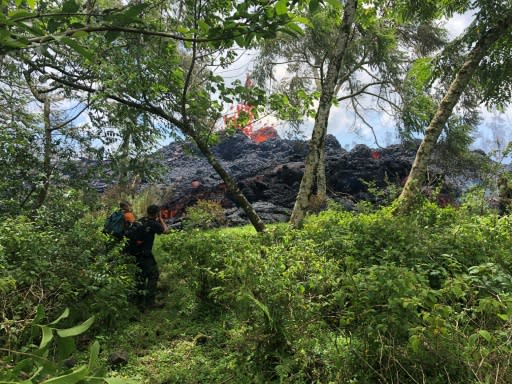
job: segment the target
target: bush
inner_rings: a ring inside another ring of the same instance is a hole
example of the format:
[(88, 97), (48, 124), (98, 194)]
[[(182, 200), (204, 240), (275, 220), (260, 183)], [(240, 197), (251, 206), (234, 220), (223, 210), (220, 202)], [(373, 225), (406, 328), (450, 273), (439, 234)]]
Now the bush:
[(395, 217), (388, 209), (358, 214), (332, 209), (308, 218), (302, 230), (293, 230), (285, 225), (269, 226), (269, 233), (257, 234), (250, 227), (204, 231), (194, 230), (175, 234), (163, 239), (162, 249), (177, 280), (185, 282), (195, 295), (196, 307), (187, 307), (191, 313), (204, 305), (223, 314), (222, 347), (238, 371), (235, 381), (298, 383), (323, 382), (387, 383), (392, 376), (395, 382), (463, 383), (510, 382), (512, 367), (508, 360), (511, 350), (507, 341), (511, 331), (512, 291), (510, 219), (493, 215), (475, 216), (465, 209), (443, 208), (427, 203), (408, 216)]
[(14, 346), (25, 341), (20, 338), (24, 330), (35, 316), (34, 308), (40, 305), (44, 306), (51, 317), (65, 307), (70, 307), (76, 318), (70, 318), (69, 321), (80, 321), (85, 314), (97, 316), (96, 326), (107, 326), (126, 318), (131, 308), (127, 302), (132, 290), (135, 267), (132, 259), (121, 253), (119, 247), (110, 247), (105, 236), (100, 231), (102, 224), (95, 218), (88, 216), (80, 218), (70, 215), (60, 219), (55, 215), (34, 221), (22, 216), (5, 220), (0, 223), (0, 303), (2, 310), (2, 318), (3, 330), (0, 334), (0, 338)]
[(202, 228), (204, 229), (218, 227), (224, 225), (226, 221), (224, 210), (219, 202), (210, 200), (198, 200), (194, 206), (188, 208), (184, 220), (184, 228)]

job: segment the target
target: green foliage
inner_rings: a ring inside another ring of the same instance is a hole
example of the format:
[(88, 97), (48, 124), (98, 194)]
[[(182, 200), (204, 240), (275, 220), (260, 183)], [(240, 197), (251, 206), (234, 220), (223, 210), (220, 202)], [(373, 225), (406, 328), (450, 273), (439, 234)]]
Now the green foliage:
[(223, 208), (219, 202), (210, 200), (198, 200), (194, 206), (188, 208), (184, 220), (184, 228), (207, 228), (218, 227), (225, 224), (226, 220)]
[[(181, 341), (174, 342), (184, 358), (191, 358), (199, 376), (210, 382), (226, 381), (226, 376), (236, 383), (255, 382), (305, 383), (318, 382), (385, 382), (390, 376), (403, 383), (425, 380), (430, 383), (486, 383), (491, 377), (499, 383), (507, 383), (512, 374), (508, 357), (512, 350), (506, 340), (510, 336), (512, 307), (511, 240), (509, 234), (512, 221), (507, 217), (477, 216), (469, 209), (440, 208), (433, 204), (425, 204), (409, 215), (396, 217), (388, 209), (356, 214), (332, 208), (307, 220), (303, 230), (292, 230), (286, 225), (273, 226), (266, 234), (256, 234), (248, 228), (177, 232), (163, 238), (159, 251), (168, 273), (175, 283), (175, 304), (190, 328), (190, 320), (208, 316), (208, 326), (202, 323), (202, 333), (206, 332), (206, 347)], [(167, 377), (180, 378), (182, 382), (195, 382), (175, 355)], [(200, 369), (200, 363), (214, 357), (223, 365), (222, 374), (216, 369)], [(215, 354), (219, 349), (223, 351), (222, 358)]]
[[(67, 308), (58, 318), (48, 324), (40, 324), (45, 316), (43, 309), (39, 306), (36, 312), (36, 316), (32, 325), (32, 338), (40, 340), (38, 345), (28, 344), (18, 351), (1, 348), (0, 373), (0, 382), (26, 384), (38, 383), (45, 384), (56, 384), (101, 383), (114, 384), (120, 382), (115, 379), (105, 378), (106, 370), (101, 366), (99, 358), (100, 346), (97, 341), (91, 344), (87, 362), (67, 369), (65, 363), (77, 350), (74, 338), (85, 333), (91, 326), (94, 321), (94, 316), (78, 325), (68, 328), (63, 328), (58, 324), (68, 317), (70, 312)], [(133, 383), (133, 380), (125, 379), (123, 383)]]
[(0, 277), (2, 290), (1, 299), (3, 328), (0, 332), (0, 337), (6, 345), (16, 346), (24, 343), (23, 332), (34, 315), (33, 310), (37, 305), (43, 305), (52, 316), (54, 311), (65, 306), (70, 307), (77, 318), (69, 320), (81, 320), (81, 314), (95, 315), (98, 326), (109, 326), (126, 318), (131, 309), (127, 304), (133, 283), (135, 268), (131, 259), (120, 252), (119, 246), (110, 245), (101, 231), (103, 218), (97, 219), (90, 216), (83, 216), (83, 212), (76, 207), (80, 205), (70, 194), (69, 200), (62, 200), (60, 205), (54, 205), (53, 210), (48, 208), (31, 219), (23, 216), (6, 219), (0, 223)]

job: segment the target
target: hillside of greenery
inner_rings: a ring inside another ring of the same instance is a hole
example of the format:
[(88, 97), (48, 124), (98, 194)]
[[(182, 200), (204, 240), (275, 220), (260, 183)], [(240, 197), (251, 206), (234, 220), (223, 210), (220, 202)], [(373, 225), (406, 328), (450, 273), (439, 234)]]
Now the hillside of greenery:
[[(512, 383), (512, 252), (512, 220), (489, 211), (482, 214), (475, 199), (458, 208), (440, 208), (427, 202), (408, 215), (394, 216), (389, 208), (378, 209), (362, 203), (357, 211), (347, 212), (334, 205), (318, 215), (308, 216), (302, 229), (293, 229), (287, 224), (271, 225), (265, 233), (258, 233), (251, 227), (205, 229), (192, 225), (159, 237), (155, 250), (160, 267), (159, 298), (165, 307), (140, 313), (131, 302), (135, 264), (107, 241), (101, 230), (105, 212), (87, 209), (78, 196), (68, 193), (55, 200), (53, 208), (35, 217), (15, 216), (0, 223), (0, 383), (276, 383)], [(120, 364), (113, 361), (112, 354), (124, 355)]]

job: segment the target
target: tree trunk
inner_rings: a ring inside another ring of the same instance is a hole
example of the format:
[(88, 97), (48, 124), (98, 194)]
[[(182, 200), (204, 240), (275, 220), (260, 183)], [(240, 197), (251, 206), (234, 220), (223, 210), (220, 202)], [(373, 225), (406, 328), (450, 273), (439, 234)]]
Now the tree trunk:
[(43, 121), (44, 125), (43, 130), (43, 171), (44, 179), (35, 199), (33, 206), (34, 211), (35, 210), (39, 209), (44, 203), (47, 198), (52, 174), (51, 155), (52, 157), (52, 135), (53, 129), (51, 123), (51, 97), (47, 94), (43, 94), (38, 90), (36, 86), (32, 84), (29, 73), (25, 71), (24, 76), (31, 92), (36, 99), (38, 101), (43, 104)]
[(344, 9), (343, 20), (339, 28), (335, 48), (333, 54), (329, 57), (330, 61), (325, 79), (322, 84), (321, 94), (317, 111), (311, 139), (309, 145), (309, 151), (305, 161), (305, 167), (303, 176), (290, 220), (290, 223), (296, 228), (301, 226), (306, 213), (316, 193), (316, 203), (321, 203), (321, 200), (326, 198), (326, 182), (324, 156), (324, 147), (329, 115), (335, 90), (338, 80), (341, 67), (344, 59), (346, 48), (349, 42), (358, 2), (357, 0), (347, 0)]
[(507, 33), (511, 27), (511, 21), (508, 17), (498, 26), (485, 32), (479, 39), (469, 54), (450, 85), (446, 94), (439, 105), (437, 110), (426, 131), (417, 153), (405, 185), (397, 201), (395, 213), (405, 213), (410, 211), (416, 204), (421, 193), (422, 184), (425, 178), (428, 164), (440, 135), (455, 106), (458, 102), (462, 93), (468, 84), (472, 76), (478, 67), (479, 63), (496, 41)]
[(50, 98), (46, 96), (43, 102), (44, 137), (43, 147), (43, 169), (44, 179), (36, 198), (33, 209), (36, 210), (40, 208), (44, 203), (48, 195), (52, 171), (51, 161), (52, 145), (52, 131), (50, 114), (51, 112), (51, 103)]
[(265, 225), (252, 206), (240, 189), (235, 181), (226, 171), (218, 161), (211, 151), (209, 146), (204, 141), (192, 136), (192, 137), (198, 146), (200, 150), (206, 157), (209, 163), (226, 184), (227, 188), (239, 205), (247, 215), (252, 225), (253, 225), (257, 232), (265, 232)]

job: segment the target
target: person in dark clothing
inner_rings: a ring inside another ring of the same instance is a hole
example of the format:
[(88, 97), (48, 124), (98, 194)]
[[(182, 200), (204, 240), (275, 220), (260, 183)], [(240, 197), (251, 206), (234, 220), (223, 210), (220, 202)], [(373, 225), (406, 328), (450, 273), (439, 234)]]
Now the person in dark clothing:
[(498, 181), (498, 214), (501, 216), (507, 215), (510, 213), (512, 202), (512, 188), (510, 184), (506, 175), (502, 175)]
[(147, 209), (147, 213), (145, 217), (141, 219), (141, 223), (136, 230), (130, 241), (127, 251), (136, 258), (136, 263), (140, 270), (137, 277), (137, 285), (136, 283), (137, 293), (136, 300), (141, 309), (148, 308), (153, 308), (161, 306), (155, 302), (159, 271), (157, 263), (152, 252), (155, 236), (157, 235), (168, 233), (168, 227), (160, 213), (160, 207), (156, 205), (150, 205)]

